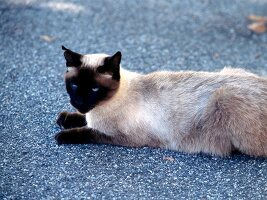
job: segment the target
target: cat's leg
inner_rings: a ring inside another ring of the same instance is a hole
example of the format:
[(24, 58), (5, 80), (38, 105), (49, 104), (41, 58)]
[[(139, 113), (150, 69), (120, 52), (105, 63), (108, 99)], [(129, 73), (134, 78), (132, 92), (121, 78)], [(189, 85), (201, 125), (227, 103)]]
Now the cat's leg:
[(245, 89), (233, 87), (223, 87), (218, 89), (217, 89), (212, 98), (205, 114), (206, 115), (204, 123), (205, 131), (207, 137), (210, 141), (204, 146), (210, 147), (211, 152), (216, 152), (216, 150), (226, 150), (230, 151), (237, 150), (243, 153), (254, 156), (267, 156), (267, 109), (263, 106), (259, 105), (264, 105), (266, 97), (264, 96), (255, 96), (256, 92), (252, 95)]
[(225, 132), (223, 128), (219, 127), (217, 127), (205, 120), (204, 124), (200, 125), (203, 127), (199, 127), (198, 130), (194, 130), (189, 134), (184, 136), (181, 141), (181, 149), (186, 152), (191, 153), (200, 153), (200, 152), (217, 156), (221, 156), (222, 157), (230, 155), (235, 149), (232, 144), (230, 138)]
[(67, 129), (79, 127), (82, 127), (86, 125), (86, 122), (85, 115), (77, 113), (65, 112), (61, 112), (58, 117), (57, 120), (57, 124), (62, 128)]
[(58, 144), (90, 144), (88, 143), (95, 144), (110, 144), (122, 146), (136, 146), (133, 144), (131, 144), (130, 139), (123, 135), (118, 135), (110, 136), (100, 132), (94, 129), (86, 127), (82, 127), (80, 128), (75, 128), (67, 129), (63, 130), (56, 135), (55, 138)]

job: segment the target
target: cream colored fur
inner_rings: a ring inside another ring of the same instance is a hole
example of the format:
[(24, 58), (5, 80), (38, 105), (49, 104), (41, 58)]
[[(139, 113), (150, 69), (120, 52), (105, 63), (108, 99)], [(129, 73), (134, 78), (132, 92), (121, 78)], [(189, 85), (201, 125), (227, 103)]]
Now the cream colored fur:
[[(237, 150), (249, 155), (258, 156), (267, 156), (267, 79), (258, 76), (242, 69), (226, 68), (219, 72), (156, 72), (144, 75), (127, 71), (121, 68), (121, 77), (119, 89), (110, 99), (102, 103), (86, 114), (87, 126), (111, 136), (122, 135), (126, 136), (129, 143), (124, 146), (151, 146), (164, 148), (191, 153), (197, 153), (201, 152), (224, 156), (229, 155), (232, 151)], [(90, 61), (87, 66), (93, 68), (96, 62)]]

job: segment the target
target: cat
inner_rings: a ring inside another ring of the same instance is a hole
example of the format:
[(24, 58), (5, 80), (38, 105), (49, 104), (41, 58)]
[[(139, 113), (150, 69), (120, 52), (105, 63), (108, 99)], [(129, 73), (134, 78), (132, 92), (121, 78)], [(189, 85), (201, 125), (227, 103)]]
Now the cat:
[(227, 156), (236, 151), (253, 156), (267, 156), (267, 79), (238, 68), (225, 68), (219, 72), (196, 72), (192, 71), (180, 72), (169, 72), (165, 71), (149, 73), (145, 75), (125, 70), (120, 65), (122, 55), (120, 51), (111, 56), (104, 54), (90, 54), (82, 55), (62, 46), (67, 68), (65, 75), (65, 85), (71, 104), (79, 111), (74, 113), (64, 112), (60, 113), (56, 123), (63, 129), (55, 137), (58, 144), (82, 144), (86, 143), (109, 144), (132, 147), (141, 147), (145, 146), (169, 149), (189, 153), (205, 153), (218, 156)]

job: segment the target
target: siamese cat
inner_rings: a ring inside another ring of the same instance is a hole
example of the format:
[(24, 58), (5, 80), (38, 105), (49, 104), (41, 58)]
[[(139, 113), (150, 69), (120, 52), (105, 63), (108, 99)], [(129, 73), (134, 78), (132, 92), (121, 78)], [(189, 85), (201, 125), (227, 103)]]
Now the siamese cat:
[(74, 113), (64, 112), (60, 113), (56, 123), (64, 129), (55, 136), (57, 144), (79, 144), (90, 143), (118, 145), (132, 147), (139, 147), (146, 146), (163, 148), (191, 153), (206, 153), (221, 156), (228, 156), (235, 150), (253, 156), (267, 156), (267, 79), (241, 69), (225, 68), (219, 72), (156, 72), (145, 75), (124, 70), (120, 65), (122, 55), (119, 51), (112, 56), (104, 54), (90, 54), (84, 55), (71, 51), (63, 46), (67, 69), (65, 76), (66, 91), (69, 95), (71, 104), (79, 111)]

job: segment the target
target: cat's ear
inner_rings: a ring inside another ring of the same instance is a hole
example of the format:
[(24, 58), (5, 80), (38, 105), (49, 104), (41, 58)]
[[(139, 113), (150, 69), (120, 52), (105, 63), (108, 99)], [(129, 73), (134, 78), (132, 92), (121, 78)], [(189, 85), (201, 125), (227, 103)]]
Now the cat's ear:
[(111, 62), (113, 66), (119, 68), (120, 66), (121, 59), (122, 55), (120, 51), (116, 52), (110, 59), (110, 63)]
[(71, 50), (66, 48), (67, 47), (62, 46), (62, 50), (65, 50), (64, 55), (64, 56), (66, 60), (66, 66), (69, 67), (77, 67), (81, 66), (82, 62), (81, 63), (81, 59), (83, 55), (80, 54), (72, 51)]
[(120, 64), (122, 55), (120, 51), (117, 51), (113, 56), (109, 57), (106, 58), (103, 66), (98, 67), (97, 70), (100, 73), (109, 73), (111, 74), (113, 79), (116, 80), (120, 80)]

